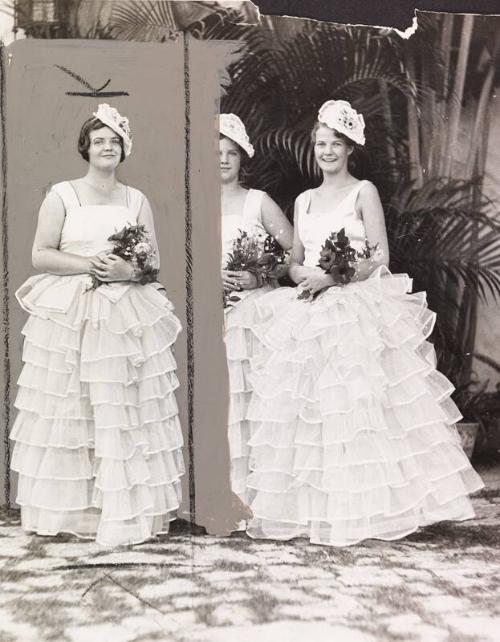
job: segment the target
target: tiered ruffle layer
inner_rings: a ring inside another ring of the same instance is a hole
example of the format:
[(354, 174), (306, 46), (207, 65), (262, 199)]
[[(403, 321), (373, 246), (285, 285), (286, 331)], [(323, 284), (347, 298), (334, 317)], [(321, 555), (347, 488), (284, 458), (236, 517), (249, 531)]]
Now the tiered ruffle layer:
[(152, 286), (112, 284), (88, 292), (89, 278), (84, 276), (64, 277), (41, 275), (28, 280), (18, 291), (19, 301), (31, 314), (24, 328), (23, 369), (18, 381), (19, 389), (15, 404), (18, 411), (11, 435), (15, 442), (11, 467), (19, 473), (18, 502), (21, 506), (23, 528), (45, 535), (67, 532), (84, 537), (95, 537), (100, 544), (112, 546), (140, 542), (161, 531), (166, 531), (181, 501), (180, 478), (184, 472), (182, 449), (183, 442), (174, 391), (178, 386), (172, 347), (180, 330), (180, 324), (169, 301)]
[(247, 378), (250, 368), (250, 359), (258, 354), (260, 344), (252, 330), (258, 319), (256, 303), (261, 297), (271, 290), (271, 286), (266, 286), (258, 289), (245, 291), (238, 294), (241, 300), (225, 310), (225, 333), (224, 338), (226, 349), (229, 377), (229, 390), (230, 394), (228, 424), (228, 434), (231, 468), (231, 487), (244, 503), (248, 503), (247, 490), (249, 446), (252, 424), (246, 420), (246, 416), (251, 393), (251, 388)]
[(264, 347), (254, 359), (248, 379), (254, 391), (246, 415), (250, 424), (248, 493), (253, 516), (247, 528), (252, 537), (282, 539), (304, 536), (318, 544), (349, 545), (368, 538), (395, 539), (414, 531), (419, 527), (439, 520), (463, 520), (474, 516), (468, 494), (483, 486), (462, 450), (454, 425), (461, 415), (450, 397), (453, 386), (436, 368), (433, 346), (427, 340), (434, 323), (434, 314), (428, 310), (424, 293), (410, 295), (411, 281), (406, 275), (391, 275), (382, 268), (368, 280), (341, 288), (331, 288), (311, 303), (297, 300), (297, 290), (283, 287), (264, 296), (256, 303), (262, 318), (252, 329)]

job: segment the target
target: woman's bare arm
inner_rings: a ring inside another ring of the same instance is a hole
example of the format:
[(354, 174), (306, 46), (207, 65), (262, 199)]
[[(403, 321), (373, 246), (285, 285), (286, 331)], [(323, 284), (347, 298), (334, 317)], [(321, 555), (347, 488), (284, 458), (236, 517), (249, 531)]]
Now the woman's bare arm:
[(368, 182), (360, 189), (356, 204), (356, 209), (363, 219), (368, 243), (372, 246), (377, 246), (377, 250), (371, 258), (367, 260), (361, 260), (356, 266), (356, 280), (362, 280), (367, 277), (378, 267), (382, 265), (389, 266), (389, 249), (383, 209), (377, 189), (372, 183)]
[(159, 269), (160, 267), (160, 258), (158, 245), (155, 232), (154, 219), (152, 209), (148, 200), (144, 195), (138, 217), (138, 225), (145, 225), (145, 231), (149, 234), (151, 246), (152, 246), (155, 254), (151, 263), (154, 268)]
[(57, 275), (65, 275), (84, 274), (89, 272), (91, 266), (90, 262), (93, 257), (85, 257), (58, 250), (65, 216), (65, 210), (62, 199), (52, 190), (45, 198), (40, 208), (36, 232), (32, 250), (32, 266), (37, 270)]
[(262, 222), (267, 232), (280, 244), (283, 249), (288, 250), (292, 247), (293, 241), (293, 230), (292, 226), (285, 215), (280, 208), (269, 195), (264, 194), (262, 205)]

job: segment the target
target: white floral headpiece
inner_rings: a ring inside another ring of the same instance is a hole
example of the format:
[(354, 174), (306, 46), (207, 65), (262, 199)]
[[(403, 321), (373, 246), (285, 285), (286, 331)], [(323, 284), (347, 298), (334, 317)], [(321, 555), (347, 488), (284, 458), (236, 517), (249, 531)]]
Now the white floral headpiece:
[(342, 100), (329, 100), (322, 105), (318, 113), (318, 122), (319, 122), (343, 134), (356, 143), (360, 145), (365, 145), (365, 140), (364, 132), (365, 124), (363, 116), (354, 110), (351, 106), (349, 102)]
[(99, 105), (97, 111), (93, 112), (93, 116), (100, 120), (103, 124), (107, 126), (117, 133), (123, 139), (124, 149), (124, 153), (127, 158), (130, 155), (132, 147), (132, 137), (128, 118), (120, 115), (117, 109), (105, 103)]
[(236, 143), (247, 153), (250, 158), (252, 158), (254, 154), (254, 148), (251, 144), (244, 125), (240, 118), (234, 114), (231, 113), (227, 114), (220, 114), (219, 119), (219, 128), (220, 134), (230, 139)]

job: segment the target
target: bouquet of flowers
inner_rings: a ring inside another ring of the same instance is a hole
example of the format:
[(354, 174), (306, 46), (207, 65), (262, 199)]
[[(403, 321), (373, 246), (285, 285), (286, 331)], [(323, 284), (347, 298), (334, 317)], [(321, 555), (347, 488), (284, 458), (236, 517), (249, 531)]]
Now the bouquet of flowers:
[[(229, 255), (224, 269), (230, 271), (248, 271), (256, 276), (259, 287), (285, 274), (288, 254), (270, 234), (265, 237), (261, 234), (251, 235), (239, 229), (240, 234), (233, 242), (232, 251)], [(240, 297), (234, 292), (224, 292), (224, 308), (239, 301)]]
[[(333, 276), (336, 284), (345, 285), (351, 281), (356, 272), (354, 264), (360, 260), (371, 260), (378, 249), (378, 244), (371, 246), (366, 239), (362, 250), (357, 250), (350, 245), (350, 239), (345, 233), (345, 227), (338, 232), (333, 232), (325, 241), (321, 248), (318, 266), (322, 268), (325, 273)], [(323, 291), (329, 288), (324, 288), (312, 294), (309, 289), (304, 289), (299, 293), (298, 298), (305, 300), (313, 300)]]
[[(156, 253), (151, 243), (149, 234), (146, 230), (144, 225), (127, 225), (107, 239), (113, 243), (113, 248), (110, 253), (120, 257), (126, 261), (131, 263), (135, 270), (140, 273), (140, 277), (136, 282), (140, 284), (144, 284), (154, 282), (158, 280), (159, 270), (153, 267), (153, 263)], [(102, 285), (104, 282), (94, 275), (92, 275), (92, 286), (88, 289), (95, 289)]]

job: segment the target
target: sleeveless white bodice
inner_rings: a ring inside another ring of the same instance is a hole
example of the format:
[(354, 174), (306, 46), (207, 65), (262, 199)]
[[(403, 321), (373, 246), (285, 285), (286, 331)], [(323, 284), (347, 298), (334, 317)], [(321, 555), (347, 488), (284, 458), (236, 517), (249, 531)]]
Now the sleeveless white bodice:
[(66, 214), (61, 233), (59, 248), (62, 251), (83, 256), (91, 256), (112, 249), (112, 245), (107, 238), (127, 225), (136, 225), (144, 197), (140, 191), (130, 187), (126, 186), (126, 202), (122, 205), (113, 204), (107, 205), (81, 205), (75, 190), (69, 180), (54, 185), (51, 190), (58, 194), (64, 203)]
[[(111, 235), (121, 230), (124, 226), (136, 224), (145, 197), (139, 190), (126, 186), (126, 202), (122, 205), (82, 205), (70, 181), (54, 184), (52, 191), (56, 192), (62, 200), (65, 208), (65, 218), (63, 223), (59, 245), (59, 250), (81, 256), (92, 256), (102, 252), (111, 250), (113, 246), (108, 240)], [(44, 272), (31, 277), (20, 286), (16, 292), (16, 297), (23, 308), (29, 313), (44, 314), (48, 310), (67, 313), (81, 294), (87, 292), (91, 282), (90, 276), (84, 273), (64, 276), (60, 276)], [(115, 302), (130, 288), (130, 282), (112, 282), (105, 287), (99, 288), (94, 292)]]
[(224, 266), (227, 262), (227, 258), (232, 249), (233, 241), (240, 235), (240, 230), (252, 234), (262, 235), (263, 239), (267, 236), (267, 232), (262, 222), (262, 215), (261, 211), (264, 192), (259, 190), (249, 189), (246, 195), (243, 210), (241, 213), (222, 216), (221, 226), (222, 244), (222, 265)]
[(359, 249), (363, 247), (366, 237), (366, 230), (362, 219), (355, 209), (356, 200), (362, 185), (367, 181), (359, 181), (349, 192), (334, 210), (322, 212), (310, 212), (311, 190), (301, 193), (298, 198), (298, 229), (299, 237), (304, 247), (305, 260), (304, 265), (310, 267), (317, 267), (322, 245), (332, 232), (338, 232), (343, 227), (353, 247)]

